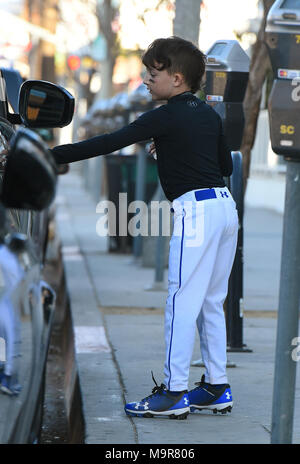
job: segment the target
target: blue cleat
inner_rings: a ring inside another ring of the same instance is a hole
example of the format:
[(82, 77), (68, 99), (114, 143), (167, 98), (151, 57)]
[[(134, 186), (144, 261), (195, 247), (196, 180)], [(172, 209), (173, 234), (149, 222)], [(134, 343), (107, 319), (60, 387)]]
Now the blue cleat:
[(217, 386), (204, 382), (205, 376), (203, 375), (200, 382), (196, 383), (197, 387), (192, 390), (188, 393), (190, 405), (190, 411), (193, 412), (196, 410), (208, 409), (213, 411), (213, 413), (221, 412), (222, 414), (226, 414), (226, 412), (230, 412), (233, 406), (233, 402), (231, 390), (229, 384), (221, 384)]
[(186, 419), (190, 411), (188, 393), (187, 391), (183, 391), (176, 394), (169, 392), (164, 384), (158, 386), (152, 374), (152, 377), (156, 385), (152, 390), (152, 394), (143, 399), (139, 402), (134, 402), (126, 404), (124, 409), (127, 415), (137, 417), (143, 417), (150, 418), (156, 416), (167, 416), (171, 419)]

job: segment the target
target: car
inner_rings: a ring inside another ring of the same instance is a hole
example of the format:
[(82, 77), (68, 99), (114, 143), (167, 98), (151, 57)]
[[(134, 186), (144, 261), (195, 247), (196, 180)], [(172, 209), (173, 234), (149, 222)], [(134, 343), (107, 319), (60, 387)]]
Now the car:
[(23, 80), (16, 70), (0, 69), (0, 267), (0, 443), (13, 444), (38, 443), (41, 429), (45, 383), (46, 364), (56, 299), (55, 292), (43, 278), (42, 269), (47, 243), (48, 219), (48, 210), (55, 196), (58, 168), (46, 143), (37, 131), (66, 126), (71, 122), (74, 111), (74, 98), (67, 90), (60, 86), (49, 82), (37, 80)]

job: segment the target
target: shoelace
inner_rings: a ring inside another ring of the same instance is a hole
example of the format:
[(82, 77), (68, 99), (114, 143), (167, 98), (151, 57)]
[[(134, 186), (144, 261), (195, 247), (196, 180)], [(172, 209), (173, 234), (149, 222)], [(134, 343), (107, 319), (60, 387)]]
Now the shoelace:
[(201, 381), (199, 382), (195, 382), (195, 385), (199, 388), (201, 388), (206, 384), (205, 379), (205, 375), (203, 374), (201, 378)]
[(143, 399), (142, 401), (146, 401), (157, 394), (162, 394), (163, 391), (166, 391), (166, 386), (163, 384), (162, 384), (159, 386), (156, 381), (153, 374), (153, 371), (151, 371), (153, 382), (154, 380), (155, 386), (152, 390), (152, 394), (151, 394)]

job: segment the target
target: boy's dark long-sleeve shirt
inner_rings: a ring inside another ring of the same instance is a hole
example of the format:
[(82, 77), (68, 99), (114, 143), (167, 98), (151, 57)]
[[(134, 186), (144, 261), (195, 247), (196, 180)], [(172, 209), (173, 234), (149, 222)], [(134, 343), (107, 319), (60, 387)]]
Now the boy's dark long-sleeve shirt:
[(231, 153), (226, 143), (226, 139), (223, 133), (221, 118), (212, 108), (189, 92), (169, 98), (168, 103), (143, 114), (132, 123), (113, 133), (93, 137), (81, 142), (57, 146), (51, 150), (58, 164), (68, 163), (90, 158), (95, 156), (108, 154), (131, 144), (148, 140), (153, 138), (157, 155), (158, 171), (162, 187), (167, 198), (172, 201), (188, 191), (204, 188), (225, 187), (223, 176), (229, 176), (232, 172), (232, 162)]

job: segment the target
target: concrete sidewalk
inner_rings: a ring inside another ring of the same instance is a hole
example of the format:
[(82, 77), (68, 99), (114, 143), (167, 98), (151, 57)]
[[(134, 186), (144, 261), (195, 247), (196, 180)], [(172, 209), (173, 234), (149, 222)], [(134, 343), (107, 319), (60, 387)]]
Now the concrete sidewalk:
[[(152, 392), (151, 370), (159, 384), (164, 380), (162, 374), (164, 358), (163, 311), (167, 292), (145, 290), (154, 282), (154, 270), (142, 267), (133, 261), (132, 256), (107, 252), (107, 240), (96, 235), (97, 212), (95, 203), (83, 188), (81, 179), (74, 167), (67, 176), (60, 176), (56, 207), (56, 217), (58, 233), (61, 240), (75, 335), (76, 353), (86, 426), (85, 443), (110, 444), (133, 444), (270, 443), (271, 416), (273, 385), (274, 357), (276, 337), (276, 315), (279, 285), (282, 215), (265, 210), (246, 210), (244, 225), (244, 343), (253, 351), (249, 353), (228, 353), (228, 360), (234, 367), (227, 370), (234, 397), (234, 407), (231, 414), (223, 415), (202, 412), (189, 415), (186, 421), (173, 421), (163, 418), (148, 419), (127, 417), (123, 411), (124, 402), (139, 400)], [(192, 366), (190, 372), (190, 387), (201, 378), (203, 371), (201, 367)], [(300, 443), (300, 419), (295, 413), (294, 426), (294, 443)], [(297, 380), (295, 412), (300, 409), (300, 388)], [(200, 358), (199, 343), (197, 338), (193, 361)]]

